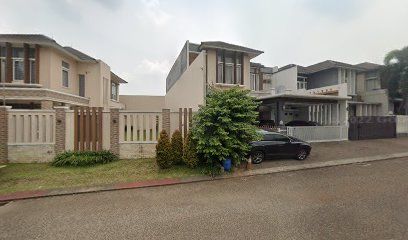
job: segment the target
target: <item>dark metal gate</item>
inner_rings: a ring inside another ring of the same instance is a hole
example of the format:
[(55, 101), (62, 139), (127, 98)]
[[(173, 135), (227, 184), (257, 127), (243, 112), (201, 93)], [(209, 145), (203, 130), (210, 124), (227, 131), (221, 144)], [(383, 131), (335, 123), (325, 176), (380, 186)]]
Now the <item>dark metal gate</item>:
[(397, 134), (396, 133), (396, 116), (374, 116), (356, 117), (354, 116), (349, 118), (349, 139), (352, 140), (378, 139), (383, 138), (396, 138)]

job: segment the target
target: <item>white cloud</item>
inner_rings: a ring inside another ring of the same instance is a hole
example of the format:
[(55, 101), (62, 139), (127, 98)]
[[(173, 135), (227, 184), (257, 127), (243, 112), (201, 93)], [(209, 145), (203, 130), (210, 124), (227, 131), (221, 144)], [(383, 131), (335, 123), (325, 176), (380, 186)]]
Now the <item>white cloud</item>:
[(149, 18), (154, 24), (158, 25), (162, 25), (167, 24), (170, 19), (170, 15), (161, 9), (159, 0), (141, 0), (142, 3), (144, 7), (144, 14), (141, 16)]

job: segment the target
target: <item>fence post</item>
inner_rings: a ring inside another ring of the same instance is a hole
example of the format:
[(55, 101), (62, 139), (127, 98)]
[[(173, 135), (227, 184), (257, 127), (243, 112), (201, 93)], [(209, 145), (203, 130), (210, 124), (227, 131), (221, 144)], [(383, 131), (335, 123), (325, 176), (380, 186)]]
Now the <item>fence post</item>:
[(55, 144), (54, 149), (56, 155), (65, 151), (66, 139), (66, 110), (69, 110), (69, 107), (61, 106), (63, 107), (54, 107), (54, 108), (56, 112), (55, 117), (56, 121), (55, 130)]
[(115, 154), (119, 156), (120, 156), (119, 141), (119, 109), (110, 109), (110, 151)]
[(8, 106), (0, 106), (0, 163), (7, 163), (8, 161), (8, 109), (12, 108)]
[(162, 129), (164, 129), (168, 134), (172, 134), (170, 132), (170, 109), (162, 109)]

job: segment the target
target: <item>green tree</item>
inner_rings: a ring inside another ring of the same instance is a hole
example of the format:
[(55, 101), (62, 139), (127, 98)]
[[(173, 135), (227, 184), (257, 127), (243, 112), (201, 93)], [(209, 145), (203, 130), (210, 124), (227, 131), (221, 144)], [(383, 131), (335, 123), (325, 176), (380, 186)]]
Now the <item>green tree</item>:
[(406, 115), (408, 114), (408, 46), (398, 50), (394, 50), (390, 52), (385, 56), (384, 61), (385, 65), (382, 70), (382, 79), (386, 80), (388, 86), (389, 96), (392, 98), (402, 98), (404, 103), (400, 105), (400, 109), (398, 109), (398, 112), (403, 112), (403, 108)]
[(171, 145), (169, 136), (166, 131), (166, 130), (163, 129), (160, 133), (160, 138), (159, 136), (158, 142), (156, 146), (156, 160), (157, 164), (161, 169), (170, 168), (172, 165), (172, 158)]
[(195, 168), (198, 164), (199, 163), (198, 159), (195, 145), (191, 138), (191, 130), (187, 135), (187, 136), (184, 140), (183, 157), (183, 161), (187, 166), (191, 168)]
[(176, 130), (173, 134), (171, 139), (171, 143), (172, 159), (173, 164), (178, 164), (182, 163), (183, 151), (183, 140), (181, 132), (178, 130)]
[(229, 156), (235, 165), (239, 164), (250, 149), (248, 143), (259, 138), (256, 125), (258, 123), (256, 119), (258, 115), (257, 108), (258, 105), (255, 99), (249, 95), (249, 91), (245, 90), (241, 90), (237, 87), (226, 90), (217, 90), (211, 86), (208, 93), (205, 106), (200, 106), (198, 113), (194, 117), (192, 132), (192, 137), (196, 145), (197, 152), (202, 161), (209, 166), (218, 166), (220, 162)]

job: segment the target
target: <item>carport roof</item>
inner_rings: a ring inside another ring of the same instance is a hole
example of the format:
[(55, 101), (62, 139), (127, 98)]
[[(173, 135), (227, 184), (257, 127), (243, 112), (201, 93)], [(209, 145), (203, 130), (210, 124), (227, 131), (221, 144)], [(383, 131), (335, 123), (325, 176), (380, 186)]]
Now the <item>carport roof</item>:
[(295, 94), (281, 93), (283, 94), (270, 95), (272, 96), (259, 97), (258, 100), (278, 99), (281, 98), (292, 99), (296, 99), (315, 100), (346, 100), (353, 99), (350, 97), (344, 97), (328, 95), (323, 95), (303, 94)]

